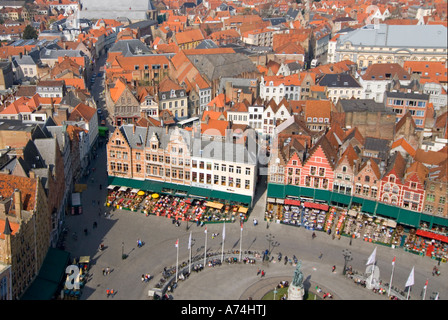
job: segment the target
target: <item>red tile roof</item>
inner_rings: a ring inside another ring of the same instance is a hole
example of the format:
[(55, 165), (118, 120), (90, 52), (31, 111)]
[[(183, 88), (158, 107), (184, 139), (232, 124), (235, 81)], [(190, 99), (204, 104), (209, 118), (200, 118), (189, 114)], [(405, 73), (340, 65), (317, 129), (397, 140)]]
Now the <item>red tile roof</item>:
[[(0, 173), (0, 194), (3, 198), (7, 198), (13, 195), (15, 189), (19, 189), (21, 192), (22, 208), (26, 211), (31, 211), (35, 208), (36, 202), (37, 180), (32, 178), (18, 176)], [(0, 227), (0, 232), (4, 231)]]

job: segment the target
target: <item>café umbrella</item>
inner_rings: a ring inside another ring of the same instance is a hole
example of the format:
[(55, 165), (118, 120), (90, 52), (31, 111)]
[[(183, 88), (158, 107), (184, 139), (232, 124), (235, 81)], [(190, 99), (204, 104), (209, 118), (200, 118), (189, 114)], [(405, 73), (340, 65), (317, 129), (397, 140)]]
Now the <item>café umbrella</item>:
[(159, 194), (155, 193), (153, 195), (152, 193), (152, 198), (157, 199), (159, 196)]

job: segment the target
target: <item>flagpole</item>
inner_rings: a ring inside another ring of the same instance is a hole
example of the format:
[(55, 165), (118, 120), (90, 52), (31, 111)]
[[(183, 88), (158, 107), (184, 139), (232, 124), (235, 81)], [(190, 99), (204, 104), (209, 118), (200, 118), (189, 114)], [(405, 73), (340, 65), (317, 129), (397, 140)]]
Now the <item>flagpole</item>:
[(189, 263), (190, 261), (189, 266), (189, 274), (191, 274), (191, 270), (192, 258), (192, 249), (191, 240), (192, 234), (190, 230), (189, 246), (189, 261), (190, 259)]
[(179, 248), (178, 241), (177, 239), (176, 246), (177, 250), (176, 265), (176, 281), (175, 281), (177, 284), (178, 280), (178, 256)]
[(205, 226), (205, 240), (204, 255), (204, 269), (206, 266), (206, 260), (207, 244), (207, 229)]
[(222, 248), (221, 259), (221, 263), (225, 262), (224, 261), (223, 259), (224, 253), (224, 249), (225, 233), (225, 221), (223, 226), (222, 241)]
[(422, 300), (425, 300), (426, 292), (427, 288), (428, 280), (426, 280), (424, 288), (424, 291)]
[(243, 221), (241, 221), (240, 237), (240, 245), (239, 260), (241, 263), (242, 251), (242, 237), (243, 225)]
[(393, 261), (392, 268), (392, 269), (390, 281), (389, 285), (388, 296), (392, 295), (391, 294), (391, 291), (393, 276), (395, 264), (395, 256)]

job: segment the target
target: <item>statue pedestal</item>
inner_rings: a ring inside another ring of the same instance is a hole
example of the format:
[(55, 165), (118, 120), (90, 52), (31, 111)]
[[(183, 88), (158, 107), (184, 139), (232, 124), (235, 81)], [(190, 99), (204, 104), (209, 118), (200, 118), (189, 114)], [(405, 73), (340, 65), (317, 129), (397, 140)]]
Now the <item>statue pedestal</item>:
[(303, 300), (304, 294), (305, 296), (305, 291), (303, 287), (301, 286), (302, 287), (295, 286), (291, 284), (288, 289), (288, 300)]

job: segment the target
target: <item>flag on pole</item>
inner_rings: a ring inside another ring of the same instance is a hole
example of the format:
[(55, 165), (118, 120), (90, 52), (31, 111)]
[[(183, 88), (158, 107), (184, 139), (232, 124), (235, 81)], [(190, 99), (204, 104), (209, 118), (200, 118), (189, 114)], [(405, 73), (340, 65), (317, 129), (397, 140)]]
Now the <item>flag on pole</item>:
[(205, 227), (204, 233), (207, 234), (207, 227)]
[(176, 249), (178, 246), (178, 242), (179, 240), (177, 238), (175, 245)]
[(366, 265), (368, 265), (374, 263), (375, 263), (376, 259), (376, 246), (374, 250), (368, 259)]
[(413, 267), (409, 276), (406, 283), (405, 287), (412, 286), (414, 285), (414, 267)]
[(396, 257), (394, 257), (392, 261), (392, 265), (394, 266), (395, 265), (395, 261)]
[(425, 291), (427, 289), (428, 281), (427, 279), (424, 286)]
[(434, 300), (439, 300), (439, 294), (437, 291), (436, 297), (435, 295)]
[(241, 232), (243, 229), (243, 220), (241, 220)]
[(191, 249), (192, 233), (190, 232), (189, 240), (188, 245), (188, 249)]

